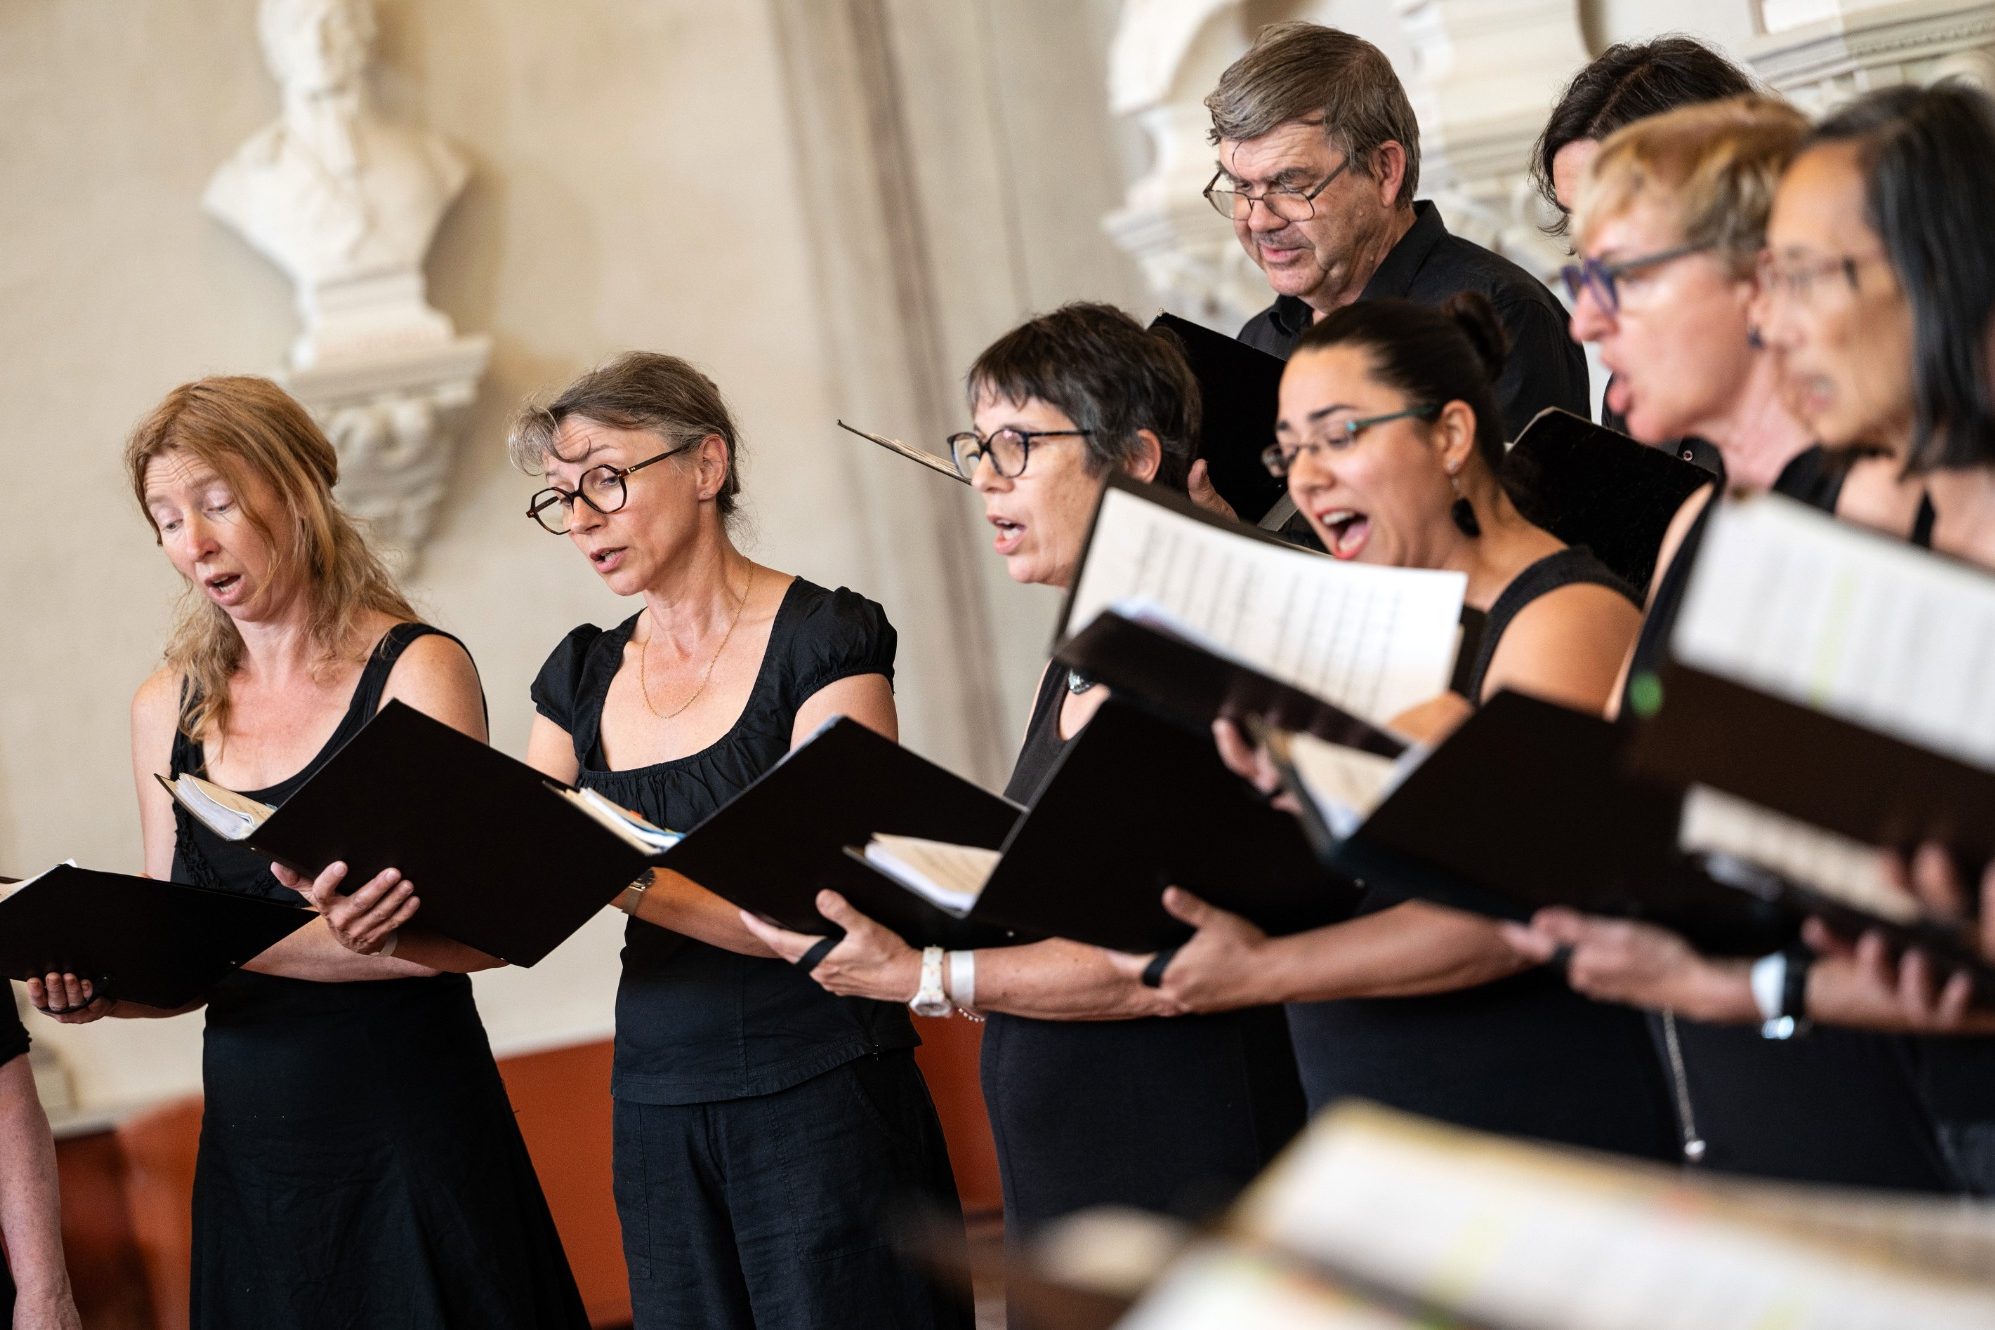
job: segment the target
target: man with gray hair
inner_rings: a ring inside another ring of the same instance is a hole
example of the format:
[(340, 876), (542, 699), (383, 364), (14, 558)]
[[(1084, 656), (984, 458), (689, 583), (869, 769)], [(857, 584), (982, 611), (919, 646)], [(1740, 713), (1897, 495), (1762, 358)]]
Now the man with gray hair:
[(1566, 311), (1545, 286), (1515, 264), (1447, 230), (1432, 202), (1415, 201), (1419, 168), (1419, 128), (1404, 89), (1382, 51), (1353, 34), (1304, 21), (1264, 27), (1252, 48), (1226, 69), (1205, 104), (1213, 117), (1210, 139), (1218, 148), (1217, 170), (1204, 195), (1233, 225), (1239, 241), (1267, 277), (1277, 299), (1241, 329), (1240, 340), (1285, 359), (1308, 324), (1355, 300), (1397, 297), (1437, 306), (1459, 290), (1476, 290), (1491, 299), (1512, 341), (1511, 356), (1495, 387), (1506, 433), (1513, 438), (1536, 412), (1551, 405), (1589, 416), (1585, 354), (1566, 334)]

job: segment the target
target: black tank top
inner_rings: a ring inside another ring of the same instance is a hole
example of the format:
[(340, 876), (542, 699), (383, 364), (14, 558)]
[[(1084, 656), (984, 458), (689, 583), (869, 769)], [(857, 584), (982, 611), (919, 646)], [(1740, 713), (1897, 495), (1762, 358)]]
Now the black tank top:
[(1463, 679), (1460, 691), (1471, 701), (1479, 704), (1488, 670), (1502, 637), (1518, 613), (1541, 596), (1569, 585), (1598, 585), (1614, 591), (1633, 602), (1638, 599), (1630, 589), (1584, 547), (1567, 547), (1536, 561), (1517, 574), (1492, 603), (1486, 614), (1473, 664)]
[[(1581, 999), (1555, 973), (1542, 967), (1472, 988), (1413, 997), (1369, 998), (1290, 1004), (1289, 1021), (1312, 1113), (1343, 1097), (1363, 1098), (1469, 1127), (1654, 1158), (1668, 1156), (1672, 1145), (1666, 1087), (1638, 1012)], [(1570, 547), (1547, 556), (1519, 573), (1492, 604), (1466, 694), (1474, 702), (1505, 631), (1527, 605), (1560, 587), (1576, 584), (1604, 585), (1633, 600), (1632, 593), (1584, 549)], [(1392, 883), (1375, 881), (1364, 886), (1359, 914), (1375, 913), (1413, 898)]]
[[(1714, 1170), (1843, 1185), (1926, 1191), (1960, 1188), (1922, 1095), (1925, 1078), (1921, 1042), (1906, 1037), (1824, 1027), (1793, 1041), (1766, 1040), (1752, 1027), (1703, 1024), (1678, 1017), (1650, 1016), (1651, 1030), (1677, 1105), (1679, 1138), (1704, 1142), (1699, 1164)], [(1694, 557), (1716, 503), (1715, 498), (1699, 512), (1671, 563), (1656, 580), (1654, 598), (1636, 644), (1620, 711), (1625, 721), (1638, 715), (1637, 696), (1651, 688), (1687, 588)], [(1833, 514), (1845, 473), (1818, 447), (1792, 458), (1775, 483), (1773, 491)], [(1920, 534), (1930, 537), (1930, 500), (1922, 504)]]
[[(1303, 1103), (1284, 1017), (1278, 1008), (1254, 1008), (1213, 1015), (1102, 1021), (1051, 1021), (994, 1013), (988, 1018), (981, 1053), (981, 1081), (998, 1157), (1009, 1238), (1067, 1213), (1108, 1203), (1199, 1218), (1219, 1209), (1260, 1172), (1303, 1123)], [(1068, 694), (1066, 670), (1048, 667), (1005, 796), (1028, 805), (1039, 795), (1071, 740), (1059, 737), (1061, 703)]]

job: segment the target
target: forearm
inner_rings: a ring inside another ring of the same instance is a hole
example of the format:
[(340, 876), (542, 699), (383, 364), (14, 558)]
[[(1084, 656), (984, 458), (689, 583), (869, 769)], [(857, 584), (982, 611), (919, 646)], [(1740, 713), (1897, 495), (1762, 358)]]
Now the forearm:
[(654, 870), (651, 884), (642, 891), (628, 890), (617, 899), (617, 907), (642, 921), (739, 954), (756, 957), (773, 957), (777, 954), (743, 925), (739, 908), (677, 872)]
[(396, 930), (393, 954), (388, 960), (405, 962), (429, 973), (471, 973), (503, 966), (508, 963), (481, 950), (427, 930), (405, 926)]
[(358, 954), (345, 948), (332, 936), (322, 918), (310, 922), (248, 963), (244, 968), (262, 974), (321, 982), (359, 982), (404, 978), (427, 977), (438, 973), (436, 969), (398, 955), (391, 957)]
[(1973, 1006), (1957, 1021), (1941, 1025), (1922, 1022), (1910, 1011), (1899, 993), (1864, 973), (1858, 963), (1848, 956), (1820, 956), (1811, 967), (1806, 992), (1807, 1015), (1817, 1023), (1895, 1033), (1935, 1033), (1973, 1036), (1995, 1034), (1995, 1011)]
[(1263, 953), (1265, 1002), (1322, 1001), (1365, 997), (1407, 997), (1467, 989), (1515, 974), (1529, 964), (1504, 941), (1494, 921), (1420, 902), (1410, 902), (1341, 923), (1269, 941)]
[(1047, 1020), (1114, 1020), (1166, 1014), (1171, 1010), (1158, 992), (1119, 972), (1101, 948), (1057, 939), (1014, 947), (977, 950), (976, 955), (976, 1004), (979, 1009)]
[(59, 1196), (54, 1148), (45, 1115), (36, 1094), (28, 1059), (22, 1055), (0, 1067), (0, 1180), (0, 1230), (14, 1278), (24, 1297), (68, 1297), (69, 1287), (61, 1241)]

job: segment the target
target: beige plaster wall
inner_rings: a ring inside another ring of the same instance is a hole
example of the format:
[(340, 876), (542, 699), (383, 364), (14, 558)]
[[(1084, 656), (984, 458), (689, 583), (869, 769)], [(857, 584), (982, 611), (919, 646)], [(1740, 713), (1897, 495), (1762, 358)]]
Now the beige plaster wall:
[[(432, 299), (465, 329), (494, 335), (494, 356), (437, 528), (410, 589), (431, 618), (468, 641), (492, 699), (494, 742), (518, 752), (529, 722), (526, 687), (549, 647), (577, 621), (614, 622), (626, 613), (563, 542), (536, 533), (519, 514), (532, 483), (505, 467), (499, 437), (510, 404), (630, 345), (672, 350), (702, 363), (730, 395), (747, 439), (749, 546), (760, 559), (830, 585), (878, 586), (850, 490), (866, 478), (854, 442), (828, 428), (842, 395), (823, 363), (810, 277), (814, 224), (798, 204), (772, 15), (762, 4), (725, 0), (569, 0), (550, 6), (480, 0), (382, 0), (376, 87), (383, 104), (448, 134), (474, 163), (472, 183), (439, 232), (429, 266)], [(254, 0), (36, 0), (0, 5), (0, 309), (0, 418), (12, 422), (7, 454), (22, 497), (0, 535), (0, 871), (30, 872), (61, 858), (125, 870), (139, 867), (125, 714), (131, 691), (155, 661), (177, 585), (130, 502), (117, 460), (125, 430), (171, 385), (202, 373), (273, 370), (296, 327), (283, 278), (198, 209), (207, 174), (277, 107), (254, 40)], [(1108, 6), (959, 4), (1001, 41), (1005, 58), (1041, 62), (1025, 89), (994, 87), (974, 123), (1034, 135), (1062, 118), (1067, 145), (1106, 138), (1099, 70)], [(480, 1005), (502, 1050), (607, 1033), (618, 928), (604, 919), (534, 970), (479, 977)], [(36, 1038), (59, 1049), (81, 1097), (96, 1104), (145, 1099), (198, 1085), (198, 1019), (61, 1028), (38, 1020)], [(1091, 221), (1121, 186), (1110, 174), (1077, 196), (1023, 211), (1020, 236), (1046, 251), (1006, 298), (1021, 309), (1080, 293), (1127, 299), (1135, 281)], [(900, 626), (903, 715), (935, 716), (928, 699), (948, 666), (951, 626), (888, 602)], [(909, 742), (952, 761), (967, 757), (946, 717), (909, 727)], [(1029, 599), (994, 608), (1043, 651), (1045, 603)], [(1044, 188), (1065, 174), (1037, 148), (1020, 169)], [(1019, 312), (1007, 306), (964, 334), (979, 347)], [(1047, 70), (1070, 74), (1073, 108), (1041, 103), (1062, 92)], [(1021, 723), (1031, 676), (1007, 679)]]

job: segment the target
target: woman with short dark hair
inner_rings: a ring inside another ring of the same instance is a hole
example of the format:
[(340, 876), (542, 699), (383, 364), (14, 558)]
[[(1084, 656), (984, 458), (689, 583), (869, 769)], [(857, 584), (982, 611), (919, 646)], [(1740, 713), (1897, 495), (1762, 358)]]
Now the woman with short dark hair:
[[(1045, 1221), (1095, 1205), (1115, 1204), (1197, 1215), (1224, 1203), (1266, 1165), (1301, 1123), (1301, 1099), (1280, 1011), (1268, 1009), (1168, 1022), (1158, 993), (1125, 974), (1099, 948), (1054, 939), (1029, 945), (948, 953), (942, 967), (945, 992), (960, 1006), (989, 1013), (982, 1053), (982, 1082), (998, 1154), (1009, 1235), (1027, 1234)], [(1175, 341), (1108, 306), (1075, 303), (1030, 320), (987, 347), (965, 377), (974, 429), (951, 437), (955, 462), (983, 498), (996, 550), (1014, 581), (1065, 589), (1073, 584), (1097, 502), (1112, 471), (1182, 489), (1198, 428), (1198, 388)], [(917, 992), (924, 955), (829, 892), (819, 908), (847, 934), (812, 973), (831, 991), (907, 1001)], [(1109, 690), (1048, 664), (1005, 796), (1032, 803), (1066, 749), (1107, 698)], [(744, 917), (744, 922), (785, 956), (800, 957), (818, 940)]]

